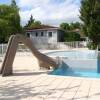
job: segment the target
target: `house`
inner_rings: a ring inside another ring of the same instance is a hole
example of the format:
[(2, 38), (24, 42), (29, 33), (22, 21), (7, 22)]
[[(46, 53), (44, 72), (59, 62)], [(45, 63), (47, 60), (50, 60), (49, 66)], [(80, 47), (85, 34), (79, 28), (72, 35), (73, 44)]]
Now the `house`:
[(39, 27), (35, 28), (30, 28), (26, 29), (26, 34), (33, 42), (34, 43), (43, 43), (41, 44), (49, 43), (54, 44), (52, 43), (63, 42), (64, 40), (64, 31), (60, 29), (57, 27), (45, 25), (40, 25)]

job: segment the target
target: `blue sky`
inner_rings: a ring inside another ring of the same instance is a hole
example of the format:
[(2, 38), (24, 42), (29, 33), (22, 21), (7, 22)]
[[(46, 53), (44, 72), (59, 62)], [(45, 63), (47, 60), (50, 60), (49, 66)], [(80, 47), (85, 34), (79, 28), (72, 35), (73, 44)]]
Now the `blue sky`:
[[(22, 25), (26, 25), (24, 24), (29, 20), (31, 13), (36, 20), (40, 20), (42, 23), (47, 24), (58, 26), (60, 23), (64, 22), (68, 22), (68, 23), (72, 22), (79, 21), (79, 15), (80, 1), (82, 0), (16, 0), (18, 7), (19, 5), (20, 11), (21, 21)], [(10, 4), (11, 0), (0, 0), (0, 4)]]

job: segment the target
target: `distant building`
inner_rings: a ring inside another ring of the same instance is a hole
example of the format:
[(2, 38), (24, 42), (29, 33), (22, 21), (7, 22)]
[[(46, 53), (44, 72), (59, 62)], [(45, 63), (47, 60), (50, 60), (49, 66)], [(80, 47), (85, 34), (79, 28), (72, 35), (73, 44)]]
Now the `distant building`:
[(36, 28), (29, 28), (26, 30), (26, 34), (33, 42), (34, 43), (52, 43), (63, 42), (64, 40), (64, 31), (63, 31), (57, 27), (45, 25), (41, 25), (40, 27)]

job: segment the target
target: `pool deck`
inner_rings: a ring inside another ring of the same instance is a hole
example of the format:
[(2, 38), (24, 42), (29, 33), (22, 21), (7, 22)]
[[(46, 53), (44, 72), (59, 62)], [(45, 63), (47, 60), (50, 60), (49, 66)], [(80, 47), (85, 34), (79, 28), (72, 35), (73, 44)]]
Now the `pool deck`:
[(100, 79), (92, 78), (73, 77), (67, 76), (63, 76), (47, 75), (47, 71), (39, 70), (39, 69), (36, 58), (34, 58), (30, 55), (26, 56), (26, 55), (24, 56), (18, 56), (15, 58), (14, 65), (14, 72), (13, 76), (5, 77), (0, 76), (0, 100), (100, 100)]

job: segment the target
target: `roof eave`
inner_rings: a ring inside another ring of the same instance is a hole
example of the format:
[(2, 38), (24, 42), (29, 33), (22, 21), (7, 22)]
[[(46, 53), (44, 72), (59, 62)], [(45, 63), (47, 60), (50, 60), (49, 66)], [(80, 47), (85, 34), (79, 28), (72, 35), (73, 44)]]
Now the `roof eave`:
[(59, 30), (59, 28), (46, 28), (44, 29), (26, 29), (26, 31), (34, 31), (45, 30)]

